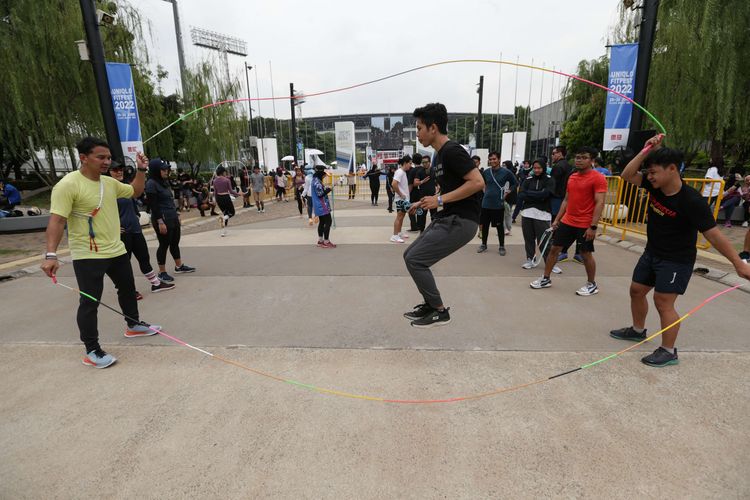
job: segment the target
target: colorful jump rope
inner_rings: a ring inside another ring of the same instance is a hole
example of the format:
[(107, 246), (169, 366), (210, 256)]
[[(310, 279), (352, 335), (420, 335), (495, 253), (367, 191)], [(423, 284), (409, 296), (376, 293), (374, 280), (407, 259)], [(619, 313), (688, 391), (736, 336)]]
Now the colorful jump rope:
[[(475, 400), (510, 392), (546, 382), (583, 370), (593, 367), (619, 356), (653, 339), (674, 326), (680, 323), (715, 299), (740, 287), (740, 285), (728, 288), (709, 297), (671, 324), (627, 348), (597, 360), (557, 374), (528, 382), (475, 394), (437, 399), (400, 399), (357, 394), (317, 386), (282, 377), (250, 367), (194, 346), (162, 330), (153, 328), (157, 333), (175, 343), (194, 350), (226, 364), (234, 366), (263, 377), (310, 390), (319, 393), (354, 399), (395, 404), (427, 404), (450, 403)], [(459, 63), (479, 63), (502, 64), (532, 69), (560, 75), (577, 80), (617, 95), (631, 103), (651, 118), (665, 135), (666, 130), (659, 120), (645, 108), (627, 96), (594, 82), (556, 70), (507, 61), (483, 59), (462, 59), (443, 61), (417, 67), (365, 82), (336, 89), (306, 94), (306, 98), (350, 90), (383, 81), (417, 71), (438, 66)], [(144, 141), (145, 144), (178, 123), (192, 115), (204, 110), (226, 104), (248, 101), (259, 101), (291, 99), (287, 96), (281, 97), (244, 98), (218, 101), (195, 109), (183, 115)], [(53, 276), (53, 283), (76, 293), (99, 304), (125, 318), (147, 327), (152, 327), (144, 321), (137, 321), (85, 292), (61, 283)]]

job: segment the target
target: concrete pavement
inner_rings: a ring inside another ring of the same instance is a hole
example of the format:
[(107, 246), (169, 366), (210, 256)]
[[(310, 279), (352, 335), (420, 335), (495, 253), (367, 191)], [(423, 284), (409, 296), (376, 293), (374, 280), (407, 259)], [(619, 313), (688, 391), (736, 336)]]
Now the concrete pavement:
[[(251, 498), (641, 497), (746, 497), (750, 492), (749, 382), (748, 295), (737, 291), (721, 297), (686, 321), (679, 340), (681, 365), (661, 370), (645, 367), (638, 360), (653, 344), (590, 369), (512, 393), (457, 404), (402, 406), (321, 395), (229, 366), (161, 338), (124, 339), (122, 320), (104, 308), (100, 310), (101, 343), (121, 361), (109, 370), (83, 368), (75, 324), (76, 296), (37, 275), (0, 284), (4, 301), (0, 317), (0, 498), (76, 497), (93, 494), (122, 498), (244, 497)], [(585, 280), (583, 267), (570, 261), (548, 290), (531, 290), (527, 284), (540, 273), (521, 269), (523, 249), (519, 226), (507, 240), (508, 256), (498, 256), (493, 234), (488, 253), (476, 254), (477, 240), (435, 267), (438, 283), (452, 313), (452, 324), (427, 331), (412, 329), (400, 314), (419, 300), (402, 263), (403, 246), (387, 243), (392, 216), (383, 209), (338, 210), (332, 240), (340, 245), (336, 250), (316, 249), (314, 231), (296, 217), (232, 228), (223, 239), (216, 230), (183, 237), (184, 261), (199, 268), (194, 275), (178, 275), (176, 291), (151, 295), (139, 304), (142, 318), (197, 346), (279, 377), (348, 392), (393, 398), (439, 398), (479, 393), (535, 380), (579, 366), (627, 346), (607, 336), (607, 330), (630, 324), (627, 287), (637, 255), (614, 246), (597, 243), (599, 295), (582, 299), (573, 293)], [(694, 276), (679, 308), (682, 313), (726, 286)], [(59, 279), (74, 286), (71, 267), (64, 266)], [(116, 306), (116, 296), (109, 285), (102, 301)], [(658, 320), (652, 313), (647, 326), (656, 331)]]

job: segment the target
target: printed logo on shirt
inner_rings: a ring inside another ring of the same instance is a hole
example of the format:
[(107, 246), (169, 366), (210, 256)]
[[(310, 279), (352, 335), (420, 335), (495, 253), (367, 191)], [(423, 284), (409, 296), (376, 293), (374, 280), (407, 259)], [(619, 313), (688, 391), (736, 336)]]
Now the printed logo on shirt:
[(651, 196), (649, 202), (650, 207), (656, 214), (673, 218), (677, 217), (677, 212), (666, 207), (657, 200), (655, 200), (653, 196)]

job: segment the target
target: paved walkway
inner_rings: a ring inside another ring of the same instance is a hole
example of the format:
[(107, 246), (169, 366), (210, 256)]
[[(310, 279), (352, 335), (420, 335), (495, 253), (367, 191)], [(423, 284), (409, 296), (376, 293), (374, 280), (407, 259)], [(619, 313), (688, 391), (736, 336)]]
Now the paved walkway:
[[(723, 296), (686, 321), (680, 339), (681, 365), (661, 370), (645, 367), (638, 360), (652, 343), (599, 366), (515, 392), (454, 404), (403, 406), (323, 395), (247, 372), (158, 337), (130, 340), (121, 336), (123, 322), (107, 310), (99, 312), (103, 345), (121, 360), (111, 369), (96, 371), (81, 367), (75, 322), (76, 296), (38, 275), (0, 284), (3, 300), (0, 368), (0, 498), (37, 497), (53, 492), (65, 499), (92, 493), (115, 497), (276, 497), (324, 498), (560, 496), (569, 497), (744, 497), (750, 495), (750, 416), (750, 338), (747, 334), (748, 295), (738, 291)], [(178, 275), (176, 291), (147, 296), (140, 304), (141, 317), (198, 347), (281, 378), (352, 393), (391, 398), (430, 399), (476, 394), (537, 380), (591, 362), (626, 346), (606, 335), (609, 329), (630, 324), (627, 286), (637, 255), (610, 244), (597, 244), (599, 295), (583, 299), (573, 293), (585, 280), (584, 267), (568, 261), (550, 289), (535, 291), (527, 286), (540, 272), (521, 270), (523, 247), (518, 227), (507, 240), (508, 256), (500, 257), (491, 236), (489, 252), (476, 254), (478, 239), (435, 267), (438, 282), (454, 322), (432, 330), (414, 330), (400, 314), (420, 300), (402, 262), (403, 245), (387, 243), (393, 215), (370, 207), (340, 209), (336, 214), (335, 251), (315, 248), (315, 231), (297, 216), (230, 228), (229, 236), (220, 239), (218, 230), (186, 235), (182, 245), (185, 261), (199, 268), (194, 275)], [(727, 286), (695, 276), (679, 308), (684, 312)], [(73, 286), (72, 269), (65, 265), (60, 280)], [(115, 306), (115, 292), (108, 286), (102, 300)], [(658, 330), (653, 314), (646, 326)], [(19, 326), (16, 317), (35, 318)]]

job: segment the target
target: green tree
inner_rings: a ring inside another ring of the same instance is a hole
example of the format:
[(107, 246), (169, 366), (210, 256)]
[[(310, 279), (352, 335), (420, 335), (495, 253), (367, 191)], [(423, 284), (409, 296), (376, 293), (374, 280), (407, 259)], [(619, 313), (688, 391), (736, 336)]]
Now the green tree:
[[(745, 0), (708, 1), (702, 0), (661, 0), (659, 9), (657, 30), (648, 85), (647, 107), (666, 127), (670, 144), (693, 153), (708, 149), (713, 163), (722, 165), (727, 151), (741, 162), (750, 158), (750, 115), (745, 107), (750, 100), (750, 73), (745, 68), (750, 49), (750, 3)], [(635, 13), (623, 9), (620, 21), (613, 31), (614, 40), (618, 42), (637, 40), (634, 25)]]
[[(603, 142), (604, 120), (606, 101), (606, 92), (578, 80), (570, 79), (563, 92), (565, 114), (568, 118), (564, 123), (560, 138), (561, 141), (571, 152), (582, 146), (591, 146), (601, 149)], [(583, 78), (606, 86), (608, 79), (609, 60), (605, 55), (597, 59), (580, 61), (577, 70), (577, 75)]]

